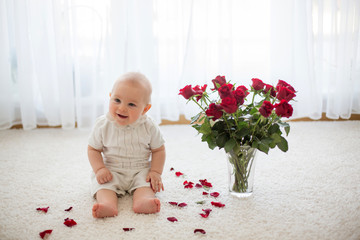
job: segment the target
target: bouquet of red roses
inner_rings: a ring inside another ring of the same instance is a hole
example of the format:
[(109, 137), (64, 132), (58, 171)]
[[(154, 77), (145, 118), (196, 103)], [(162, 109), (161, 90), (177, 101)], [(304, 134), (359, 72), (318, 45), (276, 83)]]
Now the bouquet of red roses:
[[(235, 83), (227, 82), (224, 76), (217, 76), (212, 82), (214, 86), (208, 94), (207, 89), (207, 85), (200, 86), (198, 85), (194, 86), (188, 85), (181, 89), (179, 93), (187, 100), (195, 102), (201, 110), (196, 116), (192, 117), (192, 125), (202, 136), (202, 141), (207, 142), (209, 147), (213, 149), (217, 146), (219, 149), (224, 148), (226, 152), (234, 151), (241, 146), (250, 146), (268, 154), (269, 149), (277, 147), (285, 152), (288, 150), (288, 144), (286, 139), (282, 135), (282, 128), (288, 136), (290, 129), (289, 124), (281, 120), (283, 117), (288, 118), (293, 115), (293, 109), (290, 103), (296, 95), (295, 89), (289, 84), (283, 80), (279, 80), (276, 86), (269, 85), (257, 78), (252, 78), (252, 84), (249, 89), (243, 85), (237, 86)], [(212, 98), (215, 93), (216, 97)]]

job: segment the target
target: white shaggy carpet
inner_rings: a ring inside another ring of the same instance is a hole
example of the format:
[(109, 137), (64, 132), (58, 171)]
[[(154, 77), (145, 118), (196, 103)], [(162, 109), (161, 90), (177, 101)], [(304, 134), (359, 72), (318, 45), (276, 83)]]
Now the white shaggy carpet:
[[(49, 229), (54, 230), (48, 239), (209, 239), (313, 239), (356, 240), (360, 239), (360, 121), (336, 122), (291, 122), (291, 131), (288, 138), (290, 149), (286, 154), (276, 150), (269, 151), (269, 155), (259, 154), (256, 167), (254, 193), (252, 197), (245, 199), (236, 199), (227, 193), (227, 174), (225, 156), (222, 151), (208, 149), (206, 143), (201, 142), (194, 129), (187, 125), (160, 126), (166, 139), (167, 159), (163, 176), (166, 190), (158, 195), (162, 204), (161, 213), (149, 215), (134, 214), (131, 209), (131, 196), (125, 196), (119, 200), (119, 217), (104, 219), (94, 219), (91, 214), (91, 209), (94, 202), (89, 193), (89, 176), (90, 168), (86, 153), (88, 131), (81, 130), (39, 129), (30, 131), (16, 130), (0, 131), (0, 239), (40, 239), (39, 232)], [(202, 196), (202, 189), (184, 189), (183, 182), (187, 180), (196, 183), (201, 179), (206, 179), (214, 185), (210, 192), (217, 191), (221, 195), (216, 199), (209, 196)], [(74, 219), (78, 224), (71, 228), (63, 224), (65, 218)], [(213, 209), (208, 218), (203, 218), (199, 215), (205, 207)], [(184, 202), (189, 205), (183, 208), (170, 205), (169, 201)], [(219, 201), (225, 204), (224, 209), (211, 206), (210, 201)], [(49, 211), (45, 213), (39, 212), (36, 208), (49, 206)], [(175, 171), (182, 171), (187, 176), (175, 177)], [(197, 228), (204, 229), (207, 234), (193, 233)], [(177, 217), (177, 222), (168, 222), (167, 217)], [(136, 228), (132, 231), (124, 232), (122, 228)], [(195, 203), (202, 200), (206, 200), (204, 206)], [(69, 212), (63, 211), (71, 206), (74, 208)]]

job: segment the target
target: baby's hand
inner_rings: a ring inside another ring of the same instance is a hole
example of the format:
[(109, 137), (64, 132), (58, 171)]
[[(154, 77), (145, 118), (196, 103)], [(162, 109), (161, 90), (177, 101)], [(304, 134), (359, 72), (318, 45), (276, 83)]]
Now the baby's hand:
[(112, 180), (112, 176), (113, 177), (111, 172), (110, 171), (110, 170), (105, 167), (102, 168), (98, 170), (97, 170), (96, 174), (96, 178), (99, 184), (103, 184), (108, 182)]
[(147, 176), (146, 181), (151, 183), (151, 186), (154, 192), (160, 192), (162, 189), (164, 192), (164, 187), (161, 179), (161, 175), (158, 173), (154, 171), (150, 171)]

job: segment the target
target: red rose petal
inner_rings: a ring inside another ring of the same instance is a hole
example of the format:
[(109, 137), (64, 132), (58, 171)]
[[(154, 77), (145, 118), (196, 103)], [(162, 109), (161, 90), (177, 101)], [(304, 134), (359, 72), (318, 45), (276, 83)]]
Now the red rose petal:
[(203, 191), (202, 195), (208, 195), (210, 193), (204, 192)]
[(206, 231), (202, 229), (196, 229), (195, 228), (194, 233), (199, 233), (197, 232), (204, 234), (206, 234)]
[(185, 174), (182, 174), (184, 173), (179, 172), (175, 172), (175, 175), (178, 177)]
[(208, 179), (202, 179), (204, 180), (199, 180), (199, 182), (200, 182), (202, 186), (209, 187), (209, 188), (213, 186), (212, 185), (211, 183), (206, 180)]
[(51, 234), (53, 230), (46, 230), (44, 231), (39, 233), (40, 236), (43, 240), (44, 238), (47, 234)]
[(211, 202), (212, 205), (218, 207), (223, 207), (226, 205), (221, 203), (222, 202)]
[(213, 209), (203, 209), (201, 210), (205, 212), (204, 213), (200, 213), (200, 214), (203, 218), (207, 218), (212, 210)]
[(217, 197), (220, 195), (218, 192), (217, 192), (210, 193), (210, 196), (212, 196), (216, 198)]
[(180, 207), (184, 207), (188, 205), (184, 202), (183, 203), (171, 202), (167, 202), (171, 205), (174, 205)]
[(66, 218), (65, 220), (64, 218), (64, 223), (66, 226), (71, 227), (77, 225), (77, 223), (72, 219)]
[(172, 167), (171, 166), (170, 171), (173, 171), (175, 169)]
[(68, 212), (72, 210), (73, 207), (69, 207), (69, 208), (64, 210), (64, 211), (68, 211)]
[(183, 183), (185, 189), (186, 188), (193, 188), (194, 183), (190, 181), (189, 183), (186, 179)]
[(123, 232), (124, 230), (125, 232), (134, 230), (136, 228), (123, 228)]
[(178, 206), (180, 207), (184, 207), (188, 205), (184, 202), (183, 203), (179, 203)]
[(178, 221), (175, 217), (168, 217), (167, 220), (173, 222)]
[(194, 186), (197, 188), (201, 188), (204, 187), (200, 184), (198, 183)]
[(211, 214), (209, 213), (213, 210), (211, 209), (207, 208), (209, 209), (202, 209), (202, 211), (203, 211), (207, 214)]
[(48, 211), (49, 207), (45, 207), (47, 208), (37, 208), (36, 210), (45, 212), (46, 214)]

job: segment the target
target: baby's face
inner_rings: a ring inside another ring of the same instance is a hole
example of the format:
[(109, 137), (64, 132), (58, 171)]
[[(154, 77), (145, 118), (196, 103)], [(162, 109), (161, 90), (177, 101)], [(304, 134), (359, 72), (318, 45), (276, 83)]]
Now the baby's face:
[(145, 107), (147, 107), (146, 98), (147, 91), (145, 90), (143, 86), (126, 81), (117, 83), (117, 84), (113, 90), (110, 100), (109, 107), (109, 111), (111, 115), (120, 126), (128, 125), (133, 123), (142, 115), (146, 113)]

